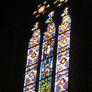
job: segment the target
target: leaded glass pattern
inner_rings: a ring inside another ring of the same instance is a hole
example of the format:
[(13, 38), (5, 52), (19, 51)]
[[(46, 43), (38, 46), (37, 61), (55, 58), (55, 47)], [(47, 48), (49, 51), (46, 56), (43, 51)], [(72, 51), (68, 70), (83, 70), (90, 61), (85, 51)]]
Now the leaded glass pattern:
[(52, 77), (48, 76), (50, 77), (45, 78), (44, 80), (40, 80), (39, 86), (40, 84), (39, 91), (37, 92), (51, 92), (51, 89)]
[(69, 51), (70, 45), (70, 37), (71, 23), (71, 18), (68, 12), (68, 8), (67, 7), (64, 9), (64, 13), (62, 15), (63, 18), (62, 19), (60, 26), (59, 25), (58, 35), (57, 50), (57, 55), (56, 68), (55, 83), (55, 92), (63, 92), (64, 91), (65, 92), (68, 88), (68, 78), (69, 72), (68, 74), (69, 63), (70, 57), (69, 59), (70, 54), (69, 56), (70, 52), (70, 49)]
[(66, 71), (61, 72), (57, 74), (56, 73), (55, 80), (56, 78), (55, 88), (55, 92), (62, 92), (68, 89), (68, 70), (64, 70)]
[(70, 48), (70, 31), (66, 31), (68, 32), (65, 32), (62, 34), (58, 36), (58, 40), (57, 53), (64, 51), (63, 49), (65, 48), (65, 50), (69, 48)]
[(26, 71), (25, 78), (25, 82), (24, 86), (26, 86), (36, 82), (37, 69), (38, 64), (36, 64), (32, 66), (27, 68)]
[(68, 9), (67, 7), (64, 11), (64, 13), (62, 15), (63, 18), (60, 25), (59, 26), (59, 32), (58, 33), (60, 34), (65, 32), (71, 29), (71, 17), (68, 13)]
[(23, 92), (35, 92), (36, 82), (37, 73), (38, 65), (39, 55), (40, 41), (40, 30), (38, 26), (38, 21), (34, 26), (34, 28), (32, 30), (34, 31), (30, 40), (29, 41), (28, 50), (27, 57), (27, 61), (25, 75), (24, 89)]
[[(54, 0), (51, 5), (50, 2), (47, 0), (37, 6), (37, 10), (34, 11), (33, 14), (38, 21), (40, 22), (39, 18), (41, 15), (43, 18), (44, 14), (48, 14), (47, 10), (47, 9), (49, 10), (48, 18), (44, 20), (44, 22), (42, 25), (43, 20), (40, 25), (38, 22), (35, 23), (33, 30), (32, 28), (33, 33), (31, 38), (30, 38), (28, 46), (27, 59), (25, 75), (25, 79), (23, 92), (49, 92), (53, 91), (52, 89), (54, 89), (54, 91), (55, 92), (69, 92), (67, 91), (68, 87), (68, 83), (69, 69), (70, 51), (70, 41), (71, 23), (71, 17), (68, 10), (68, 7), (66, 7), (61, 15), (61, 23), (57, 23), (58, 21), (56, 17), (55, 19), (54, 15), (57, 16), (58, 17), (59, 14), (55, 14), (58, 9), (57, 9), (53, 8), (53, 9), (50, 9), (48, 8), (56, 6), (55, 7), (63, 9), (61, 7), (63, 3), (65, 8), (65, 3), (66, 3), (69, 1), (67, 0)], [(44, 23), (47, 24), (43, 27)], [(41, 29), (40, 27), (39, 29), (39, 24), (41, 28), (42, 27)], [(54, 6), (50, 6), (53, 4)], [(37, 19), (38, 17), (39, 19)], [(58, 25), (59, 24), (61, 25)], [(53, 86), (54, 84), (54, 87)]]
[(36, 84), (31, 84), (33, 85), (30, 85), (26, 87), (22, 90), (25, 90), (22, 92), (35, 92), (35, 90)]
[(47, 29), (47, 30), (48, 31), (44, 32), (43, 39), (42, 49), (42, 53), (41, 58), (42, 56), (41, 60), (40, 73), (40, 77), (39, 80), (40, 78), (39, 83), (39, 92), (51, 92), (51, 88), (52, 78), (53, 65), (54, 57), (53, 56), (54, 50), (55, 36), (54, 38), (56, 30), (55, 25), (54, 21), (53, 23), (53, 18), (52, 18), (54, 14), (54, 13), (55, 12), (51, 11), (48, 16), (50, 17), (46, 20), (45, 24), (46, 22), (48, 24)]
[(56, 73), (60, 72), (68, 68), (69, 68), (69, 50), (65, 50), (67, 51), (61, 53), (57, 55), (57, 59), (56, 68)]
[(56, 23), (52, 22), (48, 24), (47, 29), (48, 31), (45, 32), (43, 38), (45, 39), (43, 40), (48, 40), (55, 36), (56, 29), (55, 31), (56, 27), (55, 29), (55, 24)]
[(34, 31), (32, 35), (32, 38), (30, 39), (28, 48), (38, 45), (40, 42), (40, 29), (38, 29)]
[(53, 48), (55, 40), (56, 39), (52, 39), (47, 41), (46, 40), (43, 44), (42, 49), (42, 60), (53, 56)]
[(46, 59), (41, 62), (41, 66), (40, 70), (41, 70), (40, 72), (41, 76), (40, 74), (40, 79), (43, 79), (49, 76), (51, 76), (53, 67), (53, 57)]
[(27, 66), (29, 66), (38, 62), (39, 54), (39, 46), (40, 48), (39, 44), (38, 46), (28, 49), (27, 64)]

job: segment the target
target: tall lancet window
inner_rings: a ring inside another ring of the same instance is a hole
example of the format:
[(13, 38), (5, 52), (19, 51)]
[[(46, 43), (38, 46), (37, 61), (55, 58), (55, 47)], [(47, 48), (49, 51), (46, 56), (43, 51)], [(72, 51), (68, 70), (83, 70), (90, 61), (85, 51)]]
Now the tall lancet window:
[(36, 20), (39, 21), (35, 23), (34, 28), (31, 29), (33, 32), (32, 36), (29, 41), (28, 50), (26, 67), (25, 76), (24, 87), (23, 92), (68, 92), (69, 84), (68, 85), (69, 75), (69, 69), (70, 51), (70, 40), (71, 22), (71, 18), (69, 8), (68, 9), (69, 5), (68, 0), (52, 0), (54, 1), (47, 0), (43, 2), (43, 0), (42, 1), (40, 4), (36, 5), (37, 6), (33, 12), (33, 16), (35, 17), (35, 22)]
[(61, 16), (63, 17), (61, 21), (61, 24), (59, 25), (58, 36), (57, 52), (57, 56), (56, 67), (56, 71), (55, 80), (56, 78), (55, 83), (55, 92), (61, 92), (68, 89), (68, 75), (69, 61), (69, 55), (70, 41), (70, 31), (71, 27), (70, 29), (71, 25), (71, 20), (70, 16), (68, 12), (68, 8), (66, 7), (64, 10), (64, 12)]
[(29, 41), (28, 51), (27, 58), (27, 62), (25, 74), (25, 79), (24, 88), (24, 92), (35, 92), (36, 80), (37, 75), (36, 77), (37, 73), (38, 62), (39, 54), (39, 50), (40, 44), (39, 46), (40, 42), (40, 30), (38, 26), (38, 22), (37, 22), (34, 27), (33, 30), (34, 31), (32, 35), (32, 37)]
[(54, 48), (53, 50), (55, 39), (55, 31), (56, 33), (55, 23), (53, 22), (53, 18), (52, 18), (54, 14), (54, 11), (50, 12), (50, 14), (48, 15), (49, 17), (46, 21), (47, 25), (48, 23), (47, 30), (48, 31), (44, 32), (43, 39), (42, 50), (42, 54), (41, 58), (42, 56), (41, 60), (40, 75), (39, 88), (39, 92), (50, 92), (51, 90), (52, 76), (53, 62), (54, 59), (53, 54)]

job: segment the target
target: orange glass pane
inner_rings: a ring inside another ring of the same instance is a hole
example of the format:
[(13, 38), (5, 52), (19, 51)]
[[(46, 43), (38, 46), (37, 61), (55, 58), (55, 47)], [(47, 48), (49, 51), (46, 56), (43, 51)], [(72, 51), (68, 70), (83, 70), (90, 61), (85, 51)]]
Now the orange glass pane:
[(38, 13), (42, 13), (44, 11), (45, 7), (46, 6), (42, 6), (38, 9)]

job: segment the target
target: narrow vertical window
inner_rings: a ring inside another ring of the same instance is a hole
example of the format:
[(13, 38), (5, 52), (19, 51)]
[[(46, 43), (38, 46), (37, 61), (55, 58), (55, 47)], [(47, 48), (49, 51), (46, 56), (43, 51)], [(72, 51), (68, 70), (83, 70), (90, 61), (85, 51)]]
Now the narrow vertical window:
[(57, 51), (57, 55), (56, 68), (55, 83), (55, 92), (62, 92), (68, 89), (68, 75), (69, 61), (69, 55), (70, 41), (70, 36), (71, 22), (71, 18), (68, 12), (68, 8), (67, 7), (64, 9), (64, 13), (62, 15), (62, 20), (60, 26), (59, 24), (58, 36), (58, 40)]
[(40, 29), (38, 27), (38, 21), (35, 25), (33, 30), (35, 31), (33, 32), (32, 37), (29, 41), (28, 49), (27, 60), (26, 68), (25, 75), (24, 90), (24, 92), (35, 92), (35, 88), (36, 84), (35, 81), (36, 83), (37, 68), (38, 64), (39, 53), (39, 49), (40, 45), (39, 46), (40, 42)]
[(53, 62), (54, 58), (53, 54), (54, 48), (53, 50), (55, 39), (56, 38), (54, 38), (56, 30), (55, 31), (56, 27), (55, 29), (55, 23), (53, 21), (53, 17), (52, 19), (54, 12), (53, 11), (49, 13), (51, 14), (47, 15), (50, 17), (46, 20), (47, 25), (48, 23), (47, 30), (48, 31), (44, 32), (43, 39), (42, 49), (42, 53), (41, 58), (42, 56), (41, 60), (40, 73), (39, 88), (39, 92), (51, 92), (51, 88), (52, 78)]
[[(39, 24), (37, 21), (34, 27), (32, 30), (33, 32), (31, 39), (29, 41), (27, 57), (26, 69), (25, 74), (24, 91), (22, 92), (68, 92), (68, 87), (69, 69), (70, 51), (70, 41), (71, 23), (71, 17), (69, 13), (68, 4), (68, 0), (57, 0), (51, 1), (47, 0), (42, 3), (39, 4), (35, 9), (33, 13), (35, 20), (39, 21)], [(60, 22), (61, 20), (61, 24)]]

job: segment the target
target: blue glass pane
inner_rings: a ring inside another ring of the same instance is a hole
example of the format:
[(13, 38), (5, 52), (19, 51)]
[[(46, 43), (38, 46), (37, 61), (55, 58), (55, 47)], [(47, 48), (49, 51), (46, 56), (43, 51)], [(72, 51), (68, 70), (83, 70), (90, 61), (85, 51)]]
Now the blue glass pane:
[(53, 50), (55, 39), (50, 39), (52, 40), (49, 40), (43, 43), (42, 48), (42, 60), (50, 57), (53, 56)]
[(54, 58), (53, 57), (42, 61), (41, 63), (40, 72), (40, 79), (42, 79), (46, 77), (51, 75), (52, 73), (53, 64), (53, 60)]
[(39, 92), (51, 92), (51, 89), (52, 77), (47, 77), (49, 78), (45, 78), (45, 79), (40, 81), (39, 86)]

